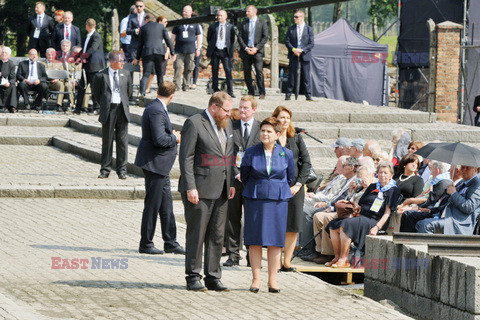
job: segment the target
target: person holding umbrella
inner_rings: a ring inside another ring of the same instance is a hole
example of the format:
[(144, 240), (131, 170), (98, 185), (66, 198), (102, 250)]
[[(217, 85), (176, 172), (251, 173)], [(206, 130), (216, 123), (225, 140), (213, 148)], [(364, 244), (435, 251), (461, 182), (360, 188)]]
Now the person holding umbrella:
[(285, 44), (288, 50), (289, 66), (288, 82), (285, 100), (290, 100), (295, 86), (295, 97), (297, 100), (300, 88), (300, 78), (305, 88), (306, 101), (312, 101), (311, 95), (312, 95), (310, 80), (310, 69), (311, 51), (314, 46), (314, 37), (313, 28), (305, 24), (305, 12), (299, 10), (294, 15), (294, 25), (290, 26), (287, 32)]

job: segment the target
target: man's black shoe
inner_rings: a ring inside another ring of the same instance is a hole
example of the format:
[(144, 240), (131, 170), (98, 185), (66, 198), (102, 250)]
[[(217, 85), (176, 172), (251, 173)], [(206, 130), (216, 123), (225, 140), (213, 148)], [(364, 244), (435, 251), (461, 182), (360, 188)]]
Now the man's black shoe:
[(301, 259), (305, 261), (310, 261), (314, 262), (313, 261), (321, 256), (321, 254), (317, 252), (314, 252), (313, 254), (306, 256), (302, 256)]
[(223, 266), (228, 267), (237, 266), (239, 265), (239, 261), (235, 259), (229, 258), (228, 258), (224, 264), (223, 262)]
[(100, 179), (105, 179), (109, 177), (109, 173), (103, 172), (102, 171), (98, 177)]
[(235, 93), (233, 93), (228, 94), (232, 97), (230, 98), (235, 98), (237, 97), (233, 94)]
[(291, 100), (291, 95), (286, 95), (285, 98), (285, 100)]
[(314, 101), (311, 96), (306, 96), (306, 101)]
[(118, 178), (122, 180), (126, 180), (127, 178), (125, 173), (119, 173), (118, 176)]
[(175, 246), (177, 247), (167, 249), (166, 247), (165, 249), (165, 253), (171, 253), (185, 255), (185, 251), (183, 247), (181, 246)]
[(99, 111), (97, 110), (93, 110), (92, 112), (88, 112), (88, 115), (98, 115), (99, 113)]
[(196, 280), (188, 282), (187, 283), (186, 289), (190, 291), (195, 291), (202, 292), (207, 291), (207, 289), (199, 280)]
[(140, 247), (139, 249), (139, 253), (150, 254), (164, 254), (164, 251), (156, 248), (155, 247), (151, 247), (143, 248)]
[(205, 280), (205, 286), (210, 290), (221, 292), (227, 292), (231, 290), (222, 284), (220, 280), (216, 279), (218, 280), (209, 281)]

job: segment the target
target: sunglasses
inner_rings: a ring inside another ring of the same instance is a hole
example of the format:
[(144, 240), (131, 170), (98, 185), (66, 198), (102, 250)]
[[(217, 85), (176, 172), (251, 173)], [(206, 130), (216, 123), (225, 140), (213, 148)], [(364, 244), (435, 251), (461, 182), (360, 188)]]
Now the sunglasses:
[(137, 8), (141, 8), (145, 6), (142, 5), (136, 5)]
[(295, 14), (294, 18), (300, 18), (302, 16), (296, 16)]

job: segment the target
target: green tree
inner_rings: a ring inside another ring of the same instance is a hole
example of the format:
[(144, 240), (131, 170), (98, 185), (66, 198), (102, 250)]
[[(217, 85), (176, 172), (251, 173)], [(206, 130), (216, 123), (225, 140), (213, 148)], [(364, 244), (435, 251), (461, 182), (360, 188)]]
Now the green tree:
[(370, 7), (368, 12), (371, 18), (372, 23), (373, 27), (373, 40), (377, 39), (377, 35), (376, 33), (377, 27), (384, 27), (387, 21), (398, 14), (398, 0), (371, 0)]

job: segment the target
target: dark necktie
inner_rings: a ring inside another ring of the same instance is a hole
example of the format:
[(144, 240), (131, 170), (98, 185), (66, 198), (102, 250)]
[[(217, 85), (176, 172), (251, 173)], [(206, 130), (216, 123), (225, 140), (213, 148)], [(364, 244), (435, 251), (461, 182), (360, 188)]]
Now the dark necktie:
[(119, 92), (120, 88), (118, 79), (118, 75), (117, 71), (114, 71), (114, 90), (117, 92)]
[(250, 124), (246, 123), (243, 125), (245, 126), (244, 130), (243, 134), (244, 133), (243, 137), (244, 139), (244, 145), (246, 149), (249, 137), (248, 126)]
[(220, 32), (219, 37), (220, 35), (220, 40), (224, 41), (223, 40), (224, 38), (224, 29), (223, 25), (220, 25)]
[(223, 153), (224, 155), (226, 151), (226, 144), (227, 144), (225, 136), (221, 128), (217, 125), (218, 135), (219, 133), (219, 138), (221, 146)]
[(33, 75), (34, 62), (32, 60), (30, 63), (30, 75), (28, 76), (32, 77)]
[(41, 16), (38, 16), (38, 20), (37, 25), (38, 29), (40, 29), (42, 25), (41, 26), (42, 19), (41, 21)]
[(65, 27), (65, 38), (69, 40), (70, 40), (69, 33), (69, 28), (67, 27)]

